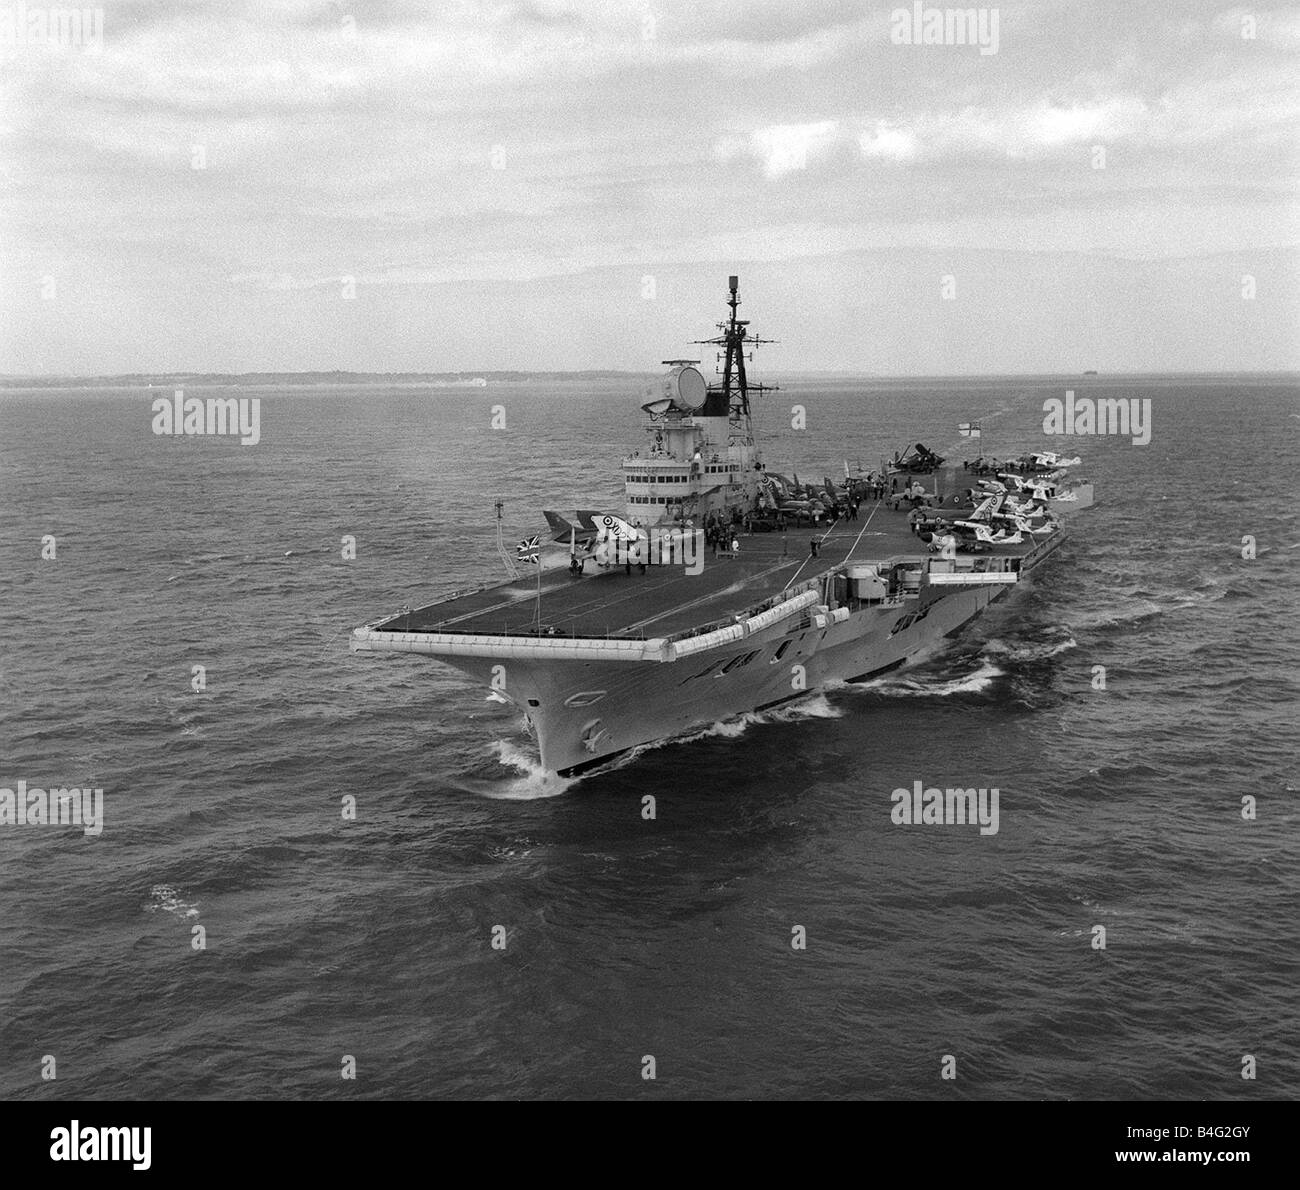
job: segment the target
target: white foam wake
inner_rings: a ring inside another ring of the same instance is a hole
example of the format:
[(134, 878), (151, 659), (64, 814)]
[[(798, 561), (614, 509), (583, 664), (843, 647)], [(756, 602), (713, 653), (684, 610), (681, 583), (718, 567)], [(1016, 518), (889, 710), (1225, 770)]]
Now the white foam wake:
[(985, 660), (976, 670), (969, 674), (948, 680), (937, 680), (933, 678), (913, 678), (888, 675), (859, 685), (855, 688), (893, 697), (945, 697), (958, 694), (977, 693), (985, 691), (1000, 677), (1005, 676), (1005, 671), (991, 661)]
[(844, 717), (846, 711), (832, 703), (824, 692), (818, 691), (803, 699), (791, 702), (765, 712), (759, 717), (779, 722), (791, 722), (806, 718), (835, 719)]
[(516, 771), (520, 776), (501, 782), (474, 784), (474, 791), (492, 799), (524, 801), (561, 796), (582, 778), (564, 778), (546, 771), (538, 758), (525, 751), (509, 740), (497, 740), (491, 746), (501, 764)]

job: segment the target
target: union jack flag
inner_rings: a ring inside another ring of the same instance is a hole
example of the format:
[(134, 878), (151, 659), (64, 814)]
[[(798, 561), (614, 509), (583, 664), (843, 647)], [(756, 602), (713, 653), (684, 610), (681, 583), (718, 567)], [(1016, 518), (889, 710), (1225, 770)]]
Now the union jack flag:
[(539, 536), (532, 536), (521, 541), (516, 549), (520, 561), (538, 565), (541, 545)]

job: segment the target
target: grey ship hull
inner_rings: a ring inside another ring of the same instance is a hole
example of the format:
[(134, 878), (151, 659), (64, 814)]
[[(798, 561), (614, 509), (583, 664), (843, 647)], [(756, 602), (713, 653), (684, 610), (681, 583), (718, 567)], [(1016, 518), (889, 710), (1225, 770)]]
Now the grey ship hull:
[[(721, 721), (788, 702), (829, 684), (862, 680), (909, 662), (945, 636), (951, 635), (1009, 590), (1011, 584), (924, 588), (917, 596), (859, 607), (842, 620), (820, 626), (806, 615), (793, 624), (790, 619), (749, 634), (737, 642), (669, 660), (565, 659), (554, 657), (451, 656), (437, 646), (425, 647), (417, 634), (386, 632), (368, 646), (435, 655), (510, 699), (528, 715), (537, 738), (543, 767), (562, 776), (574, 776), (639, 746), (687, 734)], [(1066, 539), (1062, 528), (1037, 544), (1019, 560), (1017, 579), (1034, 569)]]
[[(638, 746), (691, 733), (715, 723), (795, 699), (828, 684), (865, 679), (904, 664), (975, 617), (994, 599), (1006, 593), (1006, 588), (981, 588), (949, 595), (935, 603), (925, 617), (891, 636), (905, 609), (896, 607), (863, 610), (843, 623), (796, 633), (794, 644), (779, 661), (773, 656), (786, 635), (778, 628), (745, 640), (743, 646), (670, 664), (616, 665), (610, 663), (513, 661), (510, 665), (510, 696), (529, 711), (545, 769), (572, 777)], [(490, 680), (490, 667), (459, 658), (445, 660), (487, 684)], [(567, 707), (564, 701), (576, 691), (606, 690), (599, 702)], [(750, 663), (722, 673), (728, 663), (757, 649), (761, 652)], [(585, 746), (594, 729), (605, 731), (594, 752)], [(529, 698), (540, 704), (530, 709)]]

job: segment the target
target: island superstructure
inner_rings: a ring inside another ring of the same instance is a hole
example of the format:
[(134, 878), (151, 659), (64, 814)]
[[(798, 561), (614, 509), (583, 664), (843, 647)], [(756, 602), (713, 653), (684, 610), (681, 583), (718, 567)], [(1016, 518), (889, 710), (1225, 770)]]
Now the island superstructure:
[(452, 665), (521, 708), (535, 736), (545, 770), (574, 776), (632, 749), (801, 697), (829, 683), (862, 681), (904, 664), (962, 626), (1040, 566), (1066, 540), (1065, 514), (1092, 504), (1092, 485), (1067, 486), (1066, 463), (1046, 454), (995, 464), (948, 464), (922, 446), (884, 461), (877, 472), (814, 484), (768, 472), (753, 432), (749, 397), (763, 390), (746, 376), (746, 355), (757, 342), (739, 316), (738, 278), (731, 277), (727, 317), (709, 344), (719, 348), (721, 379), (709, 384), (692, 359), (667, 360), (668, 372), (644, 395), (646, 445), (622, 460), (625, 499), (621, 511), (546, 512), (553, 549), (568, 564), (525, 574), (375, 620), (352, 633), (352, 650), (421, 654)]

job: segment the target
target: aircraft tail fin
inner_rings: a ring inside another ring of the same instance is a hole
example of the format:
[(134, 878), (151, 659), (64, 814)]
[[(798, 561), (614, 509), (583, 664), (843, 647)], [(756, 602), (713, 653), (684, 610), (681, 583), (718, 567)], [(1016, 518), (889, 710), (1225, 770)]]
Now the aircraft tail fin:
[(552, 532), (554, 540), (567, 540), (570, 536), (571, 532), (577, 529), (575, 525), (559, 513), (547, 510), (542, 511)]

